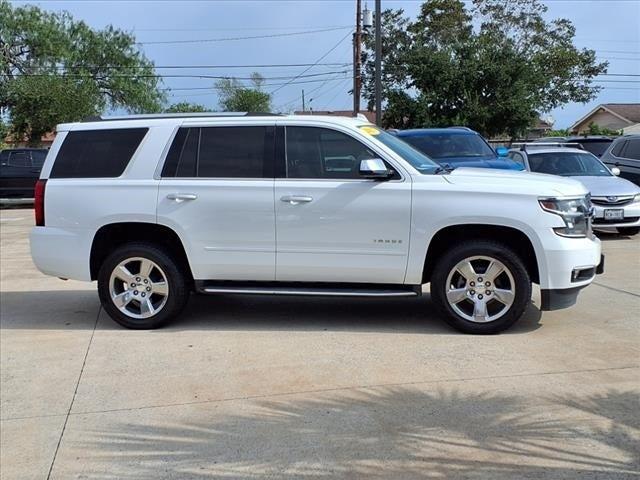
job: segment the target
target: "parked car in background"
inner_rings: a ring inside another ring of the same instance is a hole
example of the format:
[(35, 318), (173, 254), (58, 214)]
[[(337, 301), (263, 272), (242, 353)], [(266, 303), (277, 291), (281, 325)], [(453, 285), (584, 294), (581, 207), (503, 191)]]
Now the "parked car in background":
[(453, 168), (462, 167), (471, 167), (513, 170), (522, 170), (522, 166), (512, 161), (507, 157), (508, 149), (499, 146), (495, 151), (480, 134), (466, 127), (451, 127), (447, 128), (419, 129), (401, 130), (391, 132), (425, 154), (430, 158), (443, 166), (449, 166)]
[(429, 282), (432, 303), (452, 326), (468, 333), (498, 333), (520, 319), (531, 299), (532, 283), (540, 284), (542, 311), (573, 306), (579, 293), (603, 270), (600, 241), (592, 235), (589, 218), (590, 206), (587, 189), (577, 181), (513, 171), (471, 168), (445, 169), (404, 141), (359, 118), (315, 116), (258, 116), (229, 113), (141, 116), (60, 125), (36, 188), (35, 212), (36, 224), (31, 233), (31, 252), (36, 266), (47, 275), (98, 282), (98, 294), (108, 315), (128, 328), (154, 328), (174, 319), (184, 307), (191, 291), (212, 295), (259, 294), (388, 297), (414, 297), (422, 294), (422, 285)]
[(614, 137), (595, 135), (593, 136), (578, 136), (556, 137), (548, 137), (536, 139), (529, 143), (539, 144), (550, 143), (569, 143), (573, 145), (580, 145), (581, 148), (592, 153), (598, 157), (601, 157), (614, 140)]
[(601, 159), (607, 166), (620, 168), (620, 176), (640, 186), (640, 135), (628, 135), (616, 139), (602, 156)]
[(613, 137), (603, 136), (575, 136), (567, 138), (567, 143), (576, 143), (582, 146), (582, 148), (598, 157), (601, 157), (615, 139)]
[(16, 149), (7, 149), (0, 151), (0, 198), (33, 198), (35, 185), (38, 179), (48, 151), (48, 149), (18, 148)]
[(591, 194), (591, 202), (594, 208), (593, 227), (615, 227), (619, 233), (626, 235), (635, 235), (640, 233), (640, 187), (615, 175), (620, 173), (616, 167), (611, 170), (601, 161), (591, 153), (576, 148), (559, 147), (535, 148), (529, 151), (524, 144), (520, 150), (511, 150), (508, 155), (518, 162), (522, 163), (528, 171), (574, 178), (584, 184), (589, 190)]

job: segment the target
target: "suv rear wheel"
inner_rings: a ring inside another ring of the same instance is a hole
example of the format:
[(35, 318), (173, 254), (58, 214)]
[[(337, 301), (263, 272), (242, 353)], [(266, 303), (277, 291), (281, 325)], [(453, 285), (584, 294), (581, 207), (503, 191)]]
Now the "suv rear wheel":
[(131, 243), (121, 246), (109, 255), (102, 265), (98, 277), (98, 292), (103, 307), (114, 320), (125, 327), (135, 329), (146, 329), (157, 328), (178, 315), (186, 304), (189, 292), (186, 277), (176, 262), (163, 250), (151, 244), (143, 243)]
[(450, 325), (463, 332), (477, 334), (495, 334), (507, 329), (520, 318), (531, 299), (531, 281), (521, 258), (505, 245), (489, 241), (470, 241), (462, 244), (445, 253), (435, 267), (431, 283), (431, 296), (436, 305)]

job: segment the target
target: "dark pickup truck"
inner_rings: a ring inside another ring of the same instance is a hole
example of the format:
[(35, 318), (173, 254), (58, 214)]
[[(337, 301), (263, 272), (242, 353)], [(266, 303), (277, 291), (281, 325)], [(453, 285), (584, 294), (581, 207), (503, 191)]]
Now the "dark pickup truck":
[(33, 198), (35, 184), (38, 178), (48, 151), (47, 149), (24, 148), (19, 148), (15, 149), (8, 149), (0, 151), (0, 198)]

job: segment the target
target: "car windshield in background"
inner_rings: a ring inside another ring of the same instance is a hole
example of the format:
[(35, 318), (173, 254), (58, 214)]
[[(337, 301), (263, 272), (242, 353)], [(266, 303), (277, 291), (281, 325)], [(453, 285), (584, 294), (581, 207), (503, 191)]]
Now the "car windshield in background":
[(378, 141), (386, 146), (402, 157), (406, 161), (408, 162), (421, 173), (426, 174), (432, 174), (437, 172), (441, 167), (426, 155), (401, 139), (382, 130), (372, 125), (365, 125), (360, 127), (361, 131), (373, 137)]
[(403, 137), (404, 140), (434, 159), (459, 158), (495, 157), (495, 153), (478, 135), (472, 134), (448, 133), (441, 133), (422, 136), (409, 136)]
[(591, 153), (569, 152), (547, 152), (543, 153), (529, 153), (528, 157), (530, 168), (532, 172), (543, 173), (564, 176), (611, 176), (610, 171), (595, 157)]

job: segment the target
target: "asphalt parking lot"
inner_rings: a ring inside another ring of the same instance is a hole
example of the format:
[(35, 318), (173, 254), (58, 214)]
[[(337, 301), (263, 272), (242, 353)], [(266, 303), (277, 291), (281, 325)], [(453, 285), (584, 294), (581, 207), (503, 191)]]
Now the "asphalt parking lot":
[(320, 299), (249, 297), (194, 297), (182, 319), (157, 331), (128, 331), (114, 324), (100, 308), (94, 285), (45, 277), (34, 268), (29, 255), (28, 234), (33, 215), (29, 209), (0, 211), (1, 479), (85, 479), (440, 478), (501, 479), (524, 478), (640, 478), (640, 238), (603, 235), (607, 272), (581, 294), (578, 305), (568, 310), (541, 314), (534, 304), (511, 332), (496, 336), (466, 336), (452, 331), (431, 312), (429, 295), (409, 300)]

